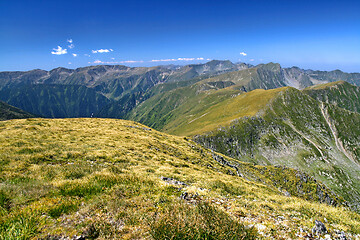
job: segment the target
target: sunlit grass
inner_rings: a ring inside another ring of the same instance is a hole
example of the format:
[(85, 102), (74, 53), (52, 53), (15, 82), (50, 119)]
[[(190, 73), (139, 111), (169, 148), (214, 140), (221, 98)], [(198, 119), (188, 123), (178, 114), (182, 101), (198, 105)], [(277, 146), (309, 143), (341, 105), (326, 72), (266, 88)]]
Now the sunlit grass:
[[(255, 236), (256, 229), (250, 227), (260, 223), (266, 226), (265, 235), (277, 237), (278, 233), (293, 238), (300, 227), (311, 229), (314, 219), (327, 220), (328, 230), (340, 229), (354, 233), (360, 233), (360, 219), (359, 215), (344, 208), (337, 208), (298, 198), (283, 196), (261, 173), (263, 168), (247, 164), (241, 166), (261, 180), (255, 182), (227, 174), (231, 168), (221, 165), (213, 159), (211, 152), (188, 140), (149, 129), (140, 124), (128, 121), (105, 119), (30, 119), (0, 122), (0, 206), (0, 239), (21, 239), (44, 238), (48, 236), (98, 235), (99, 239), (131, 239), (142, 238), (169, 239), (177, 237), (196, 237), (212, 239), (216, 236), (223, 239), (249, 239)], [(168, 177), (181, 181), (187, 185), (171, 184), (160, 177)], [(275, 219), (279, 216), (283, 216), (282, 222), (286, 222), (289, 227), (285, 230)], [(190, 199), (180, 201), (180, 197), (185, 191), (190, 195)], [(173, 231), (165, 230), (173, 226), (178, 227)]]

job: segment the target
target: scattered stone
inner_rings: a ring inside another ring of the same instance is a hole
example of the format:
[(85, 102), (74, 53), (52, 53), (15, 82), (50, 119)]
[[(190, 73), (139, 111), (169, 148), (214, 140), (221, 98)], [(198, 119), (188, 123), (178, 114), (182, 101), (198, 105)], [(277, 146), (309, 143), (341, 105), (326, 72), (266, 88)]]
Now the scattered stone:
[(327, 230), (324, 224), (325, 223), (320, 222), (322, 221), (315, 220), (315, 225), (312, 230), (312, 234), (314, 235), (317, 234), (315, 235), (320, 235), (328, 232), (327, 231)]
[(328, 234), (327, 234), (323, 237), (325, 237), (325, 240), (331, 240), (331, 236)]
[(71, 240), (86, 240), (87, 238), (82, 235), (78, 236), (76, 235), (75, 234)]
[(151, 131), (152, 129), (144, 127), (136, 126), (125, 125), (125, 127), (134, 128), (141, 129), (147, 131)]
[(188, 186), (186, 183), (176, 180), (172, 178), (166, 177), (161, 177), (162, 180), (165, 181), (170, 184), (175, 185), (177, 185), (186, 186), (184, 187)]
[(180, 199), (186, 200), (187, 201), (191, 203), (194, 203), (198, 200), (200, 200), (199, 195), (198, 193), (192, 194), (187, 192), (183, 192), (180, 197)]
[(187, 192), (183, 192), (180, 196), (180, 199), (182, 199), (186, 200), (187, 199), (189, 194)]
[(344, 231), (340, 231), (342, 232), (338, 235), (338, 239), (341, 240), (347, 240), (348, 239), (345, 234)]
[(264, 231), (267, 227), (264, 225), (260, 224), (256, 224), (255, 226), (258, 230), (259, 231)]
[(54, 235), (49, 235), (46, 237), (42, 239), (45, 240), (81, 240), (92, 239), (90, 238), (86, 238), (85, 236), (81, 235), (80, 236), (74, 235), (73, 237), (69, 237)]
[[(83, 233), (83, 234), (85, 238), (83, 239), (96, 239), (99, 235), (99, 233), (93, 224), (91, 224)], [(79, 238), (78, 240), (80, 240)]]

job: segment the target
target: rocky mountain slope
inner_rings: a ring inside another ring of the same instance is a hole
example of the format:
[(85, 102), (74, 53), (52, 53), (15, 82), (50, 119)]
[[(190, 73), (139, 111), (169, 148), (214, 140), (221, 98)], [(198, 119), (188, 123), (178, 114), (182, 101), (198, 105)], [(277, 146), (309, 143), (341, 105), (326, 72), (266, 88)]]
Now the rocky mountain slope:
[[(243, 80), (231, 81), (224, 77), (236, 73), (227, 73), (211, 79), (204, 80), (190, 86), (176, 89), (153, 97), (139, 105), (131, 113), (130, 118), (144, 123), (157, 129), (178, 135), (189, 136), (195, 136), (196, 141), (209, 148), (238, 159), (264, 165), (282, 165), (302, 170), (313, 176), (344, 197), (352, 204), (354, 209), (359, 208), (360, 198), (360, 137), (360, 117), (358, 113), (346, 110), (356, 110), (359, 104), (358, 88), (347, 83), (341, 82), (330, 83), (309, 88), (302, 91), (289, 87), (266, 90), (258, 89), (249, 92), (245, 89), (252, 85), (247, 82), (245, 88)], [(255, 75), (258, 69), (252, 68), (241, 72)], [(271, 65), (264, 70), (274, 71)]]
[[(133, 111), (128, 114), (127, 118), (138, 121), (160, 130), (165, 130), (171, 132), (171, 129), (179, 128), (178, 124), (194, 121), (202, 115), (196, 113), (207, 111), (206, 109), (226, 99), (229, 99), (242, 93), (256, 89), (271, 89), (285, 86), (285, 82), (282, 79), (282, 74), (280, 65), (271, 63), (240, 71), (231, 72), (197, 82), (192, 85), (178, 88), (160, 93), (138, 105)], [(172, 133), (182, 134), (181, 130)]]
[(344, 81), (337, 81), (339, 82), (334, 82), (326, 84), (322, 84), (309, 87), (303, 90), (303, 92), (320, 101), (336, 105), (339, 107), (352, 111), (360, 113), (360, 87), (354, 86)]
[(132, 68), (120, 65), (103, 65), (86, 67), (74, 69), (57, 68), (50, 71), (36, 70), (25, 72), (0, 72), (0, 89), (7, 88), (12, 88), (19, 85), (40, 84), (81, 85), (93, 89), (107, 97), (116, 100), (127, 93), (134, 92), (144, 92), (159, 83), (166, 82), (188, 80), (203, 75), (213, 75), (228, 71), (234, 71), (248, 67), (243, 64), (234, 64), (229, 61), (217, 61), (215, 60), (204, 64), (194, 65), (188, 65), (183, 67), (179, 67), (175, 69), (164, 66), (152, 67), (136, 67)]
[(15, 119), (30, 118), (35, 116), (22, 110), (18, 108), (12, 106), (8, 104), (1, 101), (0, 102), (0, 121), (4, 120)]
[[(132, 109), (139, 102), (144, 101), (144, 95), (153, 87), (159, 84), (167, 82), (179, 82), (184, 81), (198, 77), (204, 78), (226, 72), (248, 68), (247, 64), (234, 64), (229, 61), (217, 61), (215, 60), (204, 64), (190, 65), (175, 68), (163, 66), (155, 67), (140, 67), (132, 68), (124, 66), (113, 66), (107, 65), (93, 66), (75, 69), (57, 68), (50, 71), (36, 70), (25, 72), (0, 72), (0, 99), (6, 102), (8, 102), (15, 97), (11, 94), (3, 95), (7, 92), (15, 93), (18, 99), (11, 102), (18, 107), (24, 107), (18, 103), (28, 101), (20, 97), (29, 98), (26, 91), (26, 86), (31, 85), (36, 85), (36, 89), (44, 88), (47, 92), (47, 85), (81, 86), (89, 88), (93, 91), (104, 96), (110, 100), (107, 109), (116, 108), (121, 108), (113, 112), (109, 110), (102, 111), (103, 115), (113, 117), (123, 117), (124, 113), (128, 112), (127, 108)], [(59, 109), (53, 109), (53, 105), (42, 105), (43, 113), (56, 112)], [(42, 96), (34, 94), (32, 101), (46, 103)], [(77, 112), (67, 112), (66, 117), (76, 116), (80, 117)], [(59, 107), (65, 109), (64, 102), (57, 102), (56, 105), (62, 105)], [(53, 114), (49, 115), (45, 114), (44, 117), (61, 117)], [(97, 105), (96, 101), (87, 103)], [(128, 98), (136, 100), (134, 101), (127, 101)], [(68, 87), (58, 87), (58, 89), (63, 88), (64, 90)], [(67, 95), (63, 91), (60, 95)], [(124, 102), (127, 107), (122, 107)], [(101, 111), (98, 108), (98, 112), (94, 112), (95, 114)], [(116, 104), (111, 101), (118, 101)], [(89, 109), (92, 106), (85, 106)]]
[[(97, 93), (104, 96), (110, 100), (106, 106), (94, 113), (97, 117), (127, 118), (128, 114), (140, 103), (156, 95), (170, 91), (177, 88), (189, 86), (205, 79), (209, 79), (206, 88), (216, 88), (224, 84), (234, 84), (246, 92), (258, 88), (267, 89), (290, 86), (301, 89), (317, 84), (343, 80), (351, 83), (360, 86), (360, 73), (345, 73), (338, 70), (329, 72), (321, 71), (304, 70), (295, 67), (291, 68), (282, 68), (279, 64), (273, 63), (252, 66), (244, 63), (234, 64), (229, 61), (222, 61), (214, 60), (207, 63), (182, 66), (137, 67), (133, 68), (119, 65), (105, 65), (85, 67), (76, 69), (57, 68), (50, 71), (36, 70), (25, 72), (0, 72), (0, 99), (9, 103), (12, 96), (4, 97), (4, 92), (11, 92), (17, 94), (18, 100), (11, 102), (17, 107), (22, 107), (19, 103), (27, 100), (21, 98), (24, 86), (35, 85), (39, 88), (49, 85), (83, 86), (91, 89)], [(58, 112), (58, 108), (53, 110), (54, 104), (48, 105), (44, 104), (41, 112), (45, 113)], [(46, 103), (42, 96), (34, 95), (33, 101)], [(65, 117), (76, 116), (81, 117), (75, 112), (67, 112)], [(55, 117), (53, 113), (44, 117)], [(54, 105), (61, 105), (65, 102), (58, 102)], [(98, 105), (95, 101), (87, 104)], [(66, 105), (59, 108), (66, 109)], [(24, 97), (29, 98), (24, 92)], [(87, 110), (92, 107), (86, 106)]]
[[(331, 104), (320, 102), (294, 88), (285, 88), (270, 95), (274, 97), (267, 100), (261, 108), (256, 109), (252, 112), (247, 112), (246, 116), (239, 118), (232, 114), (233, 121), (223, 125), (214, 126), (212, 131), (200, 133), (195, 137), (196, 141), (210, 148), (235, 158), (260, 164), (282, 165), (299, 169), (308, 173), (324, 183), (330, 188), (348, 200), (353, 205), (354, 209), (358, 209), (360, 200), (360, 137), (360, 114), (343, 109)], [(235, 103), (241, 106), (247, 99), (251, 100), (252, 96), (250, 93), (236, 98), (244, 98), (239, 101), (234, 100)], [(199, 126), (204, 126), (207, 131), (209, 125), (204, 118)], [(188, 125), (186, 129), (193, 129)], [(220, 110), (223, 105), (219, 104)], [(213, 110), (219, 109), (214, 106)], [(207, 117), (214, 113), (210, 112)]]
[[(0, 121), (0, 211), (0, 239), (83, 239), (171, 239), (175, 238), (204, 239), (256, 239), (261, 238), (288, 239), (325, 237), (338, 238), (354, 238), (360, 234), (360, 215), (344, 207), (344, 200), (315, 179), (300, 171), (284, 167), (262, 166), (241, 162), (204, 148), (187, 138), (172, 136), (131, 121), (89, 118), (85, 119), (37, 119)], [(320, 231), (323, 227), (314, 227), (316, 219), (316, 226), (324, 226), (328, 232)]]

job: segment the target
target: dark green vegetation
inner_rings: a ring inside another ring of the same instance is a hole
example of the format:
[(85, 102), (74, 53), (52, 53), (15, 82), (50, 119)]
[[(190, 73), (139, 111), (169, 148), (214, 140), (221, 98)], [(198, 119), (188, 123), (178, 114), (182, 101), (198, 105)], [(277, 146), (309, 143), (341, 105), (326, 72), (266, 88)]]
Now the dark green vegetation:
[(182, 238), (221, 239), (252, 239), (262, 237), (279, 239), (310, 235), (315, 219), (325, 222), (331, 236), (335, 238), (338, 231), (345, 231), (348, 237), (360, 234), (360, 215), (348, 209), (344, 204), (344, 200), (333, 193), (325, 186), (306, 174), (290, 168), (269, 166), (265, 167), (238, 161), (206, 149), (188, 139), (159, 132), (134, 122), (110, 119), (85, 118), (87, 119), (33, 119), (4, 121), (0, 123), (0, 217), (0, 239), (47, 239), (77, 235), (81, 235), (86, 238), (113, 239), (178, 239)]
[(4, 102), (0, 101), (0, 121), (3, 120), (13, 119), (30, 118), (35, 116), (22, 110), (18, 108), (12, 106)]
[[(253, 66), (242, 63), (234, 64), (229, 61), (220, 61), (214, 60), (204, 64), (181, 66), (174, 66), (142, 67), (132, 68), (124, 66), (113, 66), (107, 65), (86, 67), (75, 69), (57, 68), (50, 71), (36, 70), (25, 72), (0, 72), (0, 99), (14, 106), (35, 114), (40, 114), (45, 117), (77, 117), (88, 116), (93, 112), (95, 116), (114, 118), (130, 118), (129, 113), (141, 103), (154, 96), (182, 87), (189, 86), (208, 78), (207, 84), (201, 89), (220, 88), (228, 87), (235, 83), (241, 91), (249, 91), (260, 88), (267, 89), (290, 86), (300, 89), (316, 84), (344, 80), (356, 85), (360, 85), (360, 74), (354, 73), (349, 74), (339, 71), (325, 72), (299, 69), (295, 67), (291, 68), (283, 68), (278, 64), (272, 63)], [(68, 96), (67, 89), (72, 89), (73, 93), (68, 101), (61, 101), (58, 97)], [(56, 94), (50, 94), (49, 85), (63, 85), (63, 87), (57, 87)], [(82, 100), (82, 106), (85, 110), (80, 112), (73, 102)], [(104, 106), (98, 102), (103, 102), (100, 95), (107, 98)], [(30, 85), (34, 85), (31, 93), (25, 89)], [(74, 95), (82, 95), (81, 99), (74, 97)], [(40, 92), (48, 92), (49, 94), (37, 94)], [(36, 103), (33, 107), (28, 101)], [(41, 108), (35, 107), (41, 104)]]
[[(89, 112), (102, 117), (124, 118), (125, 115), (140, 102), (149, 97), (148, 91), (153, 87), (159, 84), (166, 83), (171, 83), (175, 86), (180, 82), (200, 77), (200, 79), (230, 71), (240, 70), (249, 67), (245, 64), (234, 64), (229, 61), (214, 61), (204, 64), (194, 65), (190, 65), (182, 67), (170, 66), (163, 66), (147, 68), (143, 67), (132, 68), (124, 66), (94, 66), (75, 69), (58, 68), (50, 71), (36, 70), (25, 72), (0, 72), (0, 99), (13, 105), (33, 113), (41, 113), (45, 117), (76, 117), (89, 116)], [(79, 111), (74, 102), (83, 100), (81, 108), (85, 108), (84, 112)], [(58, 86), (54, 94), (48, 85), (64, 85)], [(106, 97), (107, 105), (103, 106), (99, 101), (104, 102), (100, 97)], [(28, 101), (34, 102), (34, 106), (29, 106)], [(62, 100), (63, 97), (68, 97), (69, 101)], [(28, 85), (34, 85), (30, 91)], [(76, 95), (83, 95), (79, 100)], [(71, 91), (72, 95), (70, 97), (67, 91)], [(38, 109), (39, 104), (42, 108)]]
[(329, 103), (348, 110), (360, 113), (360, 87), (354, 86), (344, 81), (338, 81), (340, 82), (335, 82), (313, 86), (308, 88), (304, 89), (304, 92), (314, 98), (323, 102)]
[(91, 117), (92, 114), (97, 112), (111, 102), (106, 97), (98, 93), (92, 89), (77, 85), (51, 85), (43, 84), (41, 85), (32, 85), (17, 87), (19, 88), (4, 89), (0, 91), (0, 98), (5, 101), (24, 110), (32, 113), (36, 115), (54, 118), (69, 117)]

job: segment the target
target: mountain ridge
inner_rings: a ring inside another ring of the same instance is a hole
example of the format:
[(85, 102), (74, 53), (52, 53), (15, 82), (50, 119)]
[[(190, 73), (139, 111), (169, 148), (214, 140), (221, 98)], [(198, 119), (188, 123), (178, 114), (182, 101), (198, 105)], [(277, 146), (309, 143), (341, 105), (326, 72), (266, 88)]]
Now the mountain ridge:
[[(257, 88), (267, 89), (288, 86), (296, 87), (302, 89), (315, 84), (324, 83), (339, 80), (346, 80), (354, 84), (360, 85), (360, 74), (335, 71), (331, 72), (307, 70), (296, 68), (283, 68), (277, 63), (260, 64), (256, 66), (240, 63), (234, 64), (229, 61), (214, 60), (203, 64), (193, 64), (179, 67), (175, 66), (135, 67), (131, 68), (123, 65), (103, 65), (91, 66), (74, 69), (68, 69), (60, 67), (49, 71), (37, 70), (22, 72), (0, 72), (0, 89), (8, 89), (19, 88), (25, 85), (47, 85), (51, 84), (68, 85), (81, 85), (91, 89), (111, 100), (108, 105), (93, 114), (99, 117), (127, 118), (128, 114), (141, 103), (155, 95), (181, 87), (185, 87), (209, 78), (206, 88), (217, 88), (221, 86), (237, 85), (244, 91), (250, 91)], [(47, 112), (55, 111), (49, 106), (43, 106), (48, 108)], [(9, 103), (9, 99), (3, 97), (2, 100)], [(13, 103), (17, 107), (23, 107)], [(53, 115), (48, 115), (47, 117), (53, 117)], [(76, 116), (74, 112), (71, 116)], [(32, 109), (23, 109), (27, 111)]]
[(12, 106), (4, 102), (0, 101), (0, 121), (14, 119), (26, 118), (30, 118), (35, 117), (35, 116), (18, 108)]

